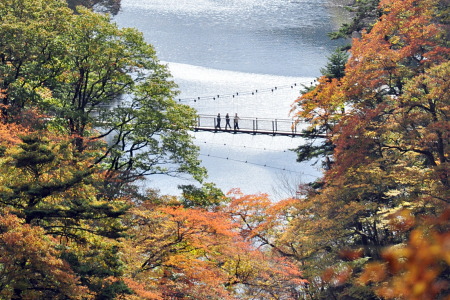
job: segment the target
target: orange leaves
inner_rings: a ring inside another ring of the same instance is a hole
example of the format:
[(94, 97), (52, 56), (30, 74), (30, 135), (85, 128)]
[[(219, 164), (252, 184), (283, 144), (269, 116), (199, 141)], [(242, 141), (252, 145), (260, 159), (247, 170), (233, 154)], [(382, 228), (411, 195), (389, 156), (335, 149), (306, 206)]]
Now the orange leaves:
[(303, 278), (303, 274), (294, 263), (289, 261), (286, 257), (278, 257), (273, 260), (274, 265), (274, 269), (273, 273), (278, 277), (278, 282), (282, 283), (284, 282), (291, 285), (296, 286), (294, 285), (302, 286), (308, 282), (307, 280)]
[[(237, 234), (232, 230), (235, 226), (225, 215), (219, 212), (212, 212), (199, 208), (185, 208), (181, 206), (170, 206), (161, 205), (152, 207), (150, 212), (143, 206), (134, 208), (134, 227), (130, 232), (134, 237), (130, 243), (128, 263), (131, 272), (136, 274), (135, 279), (145, 284), (147, 290), (163, 296), (177, 293), (194, 296), (198, 299), (204, 299), (212, 295), (220, 295), (227, 300), (227, 293), (224, 285), (228, 280), (227, 274), (219, 266), (224, 264), (228, 257), (233, 252), (234, 238)], [(147, 277), (152, 280), (143, 279)], [(203, 287), (202, 291), (197, 289)]]
[[(427, 167), (435, 166), (435, 175), (448, 189), (448, 150), (449, 126), (448, 113), (449, 109), (448, 86), (448, 61), (450, 50), (439, 35), (444, 33), (437, 15), (440, 8), (438, 2), (433, 0), (419, 0), (395, 1), (387, 0), (380, 3), (386, 13), (373, 27), (369, 33), (364, 33), (360, 39), (354, 39), (351, 50), (352, 55), (345, 68), (345, 76), (339, 81), (328, 81), (322, 77), (315, 89), (301, 96), (297, 101), (300, 110), (299, 115), (310, 120), (314, 126), (322, 126), (332, 123), (333, 138), (329, 140), (334, 146), (333, 169), (328, 172), (326, 179), (335, 182), (337, 178), (356, 166), (360, 165), (364, 166), (373, 163), (373, 167), (383, 170), (395, 160), (398, 165), (398, 169), (415, 167), (424, 160)], [(339, 104), (346, 110), (345, 114), (339, 111)], [(406, 160), (405, 153), (410, 155)], [(445, 194), (438, 197), (446, 198)]]
[(20, 143), (20, 138), (16, 135), (19, 133), (26, 133), (26, 129), (19, 125), (17, 125), (13, 123), (4, 123), (0, 121), (0, 146), (6, 147), (7, 146), (14, 145)]
[(276, 238), (283, 234), (283, 230), (287, 223), (283, 216), (292, 205), (293, 199), (281, 201), (277, 204), (271, 202), (267, 194), (263, 194), (245, 195), (241, 194), (239, 190), (234, 190), (227, 194), (231, 197), (231, 201), (226, 209), (228, 214), (232, 217), (235, 222), (240, 225), (238, 229), (240, 235), (244, 240), (249, 241), (255, 240), (259, 244), (263, 246), (268, 245), (278, 251), (283, 251), (274, 244)]
[(445, 61), (445, 56), (449, 54), (449, 49), (447, 49), (440, 39), (445, 35), (445, 25), (438, 23), (437, 14), (439, 5), (439, 1), (433, 0), (426, 0), (416, 1), (412, 0), (402, 1), (385, 1), (380, 1), (380, 5), (388, 14), (384, 17), (383, 22), (387, 24), (392, 24), (388, 30), (387, 35), (395, 35), (402, 40), (402, 46), (405, 46), (399, 50), (405, 56), (411, 56), (415, 54), (421, 53), (427, 58), (423, 63), (427, 64), (431, 61), (433, 64)]
[[(359, 280), (365, 285), (369, 282), (380, 283), (376, 290), (379, 295), (388, 299), (436, 299), (441, 292), (448, 291), (449, 283), (443, 272), (450, 267), (450, 234), (448, 230), (443, 232), (433, 229), (424, 229), (416, 229), (411, 232), (408, 243), (404, 245), (393, 246), (383, 251), (382, 255), (384, 262), (376, 262), (367, 265)], [(448, 209), (440, 218), (428, 221), (428, 227), (430, 221), (437, 224), (436, 221), (447, 222), (444, 228), (448, 226), (450, 212)]]
[(144, 299), (157, 300), (161, 300), (165, 299), (163, 298), (157, 293), (152, 292), (147, 290), (146, 289), (145, 285), (135, 281), (129, 278), (125, 278), (123, 279), (126, 285), (133, 290), (136, 295), (137, 296), (132, 295), (127, 297), (127, 300), (140, 300)]
[(0, 297), (5, 299), (13, 297), (18, 297), (24, 299), (58, 299), (64, 296), (68, 299), (84, 299), (88, 298), (87, 289), (81, 286), (77, 277), (66, 263), (59, 258), (59, 251), (56, 250), (57, 243), (51, 238), (45, 235), (43, 229), (25, 224), (19, 218), (5, 211), (0, 217), (0, 264), (2, 267), (0, 271)]
[(231, 230), (236, 226), (232, 225), (224, 213), (212, 212), (199, 208), (190, 210), (180, 206), (178, 207), (169, 206), (160, 208), (160, 211), (170, 216), (172, 222), (179, 224), (180, 227), (185, 225), (186, 229), (179, 234), (192, 235), (202, 235), (206, 236), (211, 235), (220, 235), (226, 237), (232, 237), (236, 235)]
[(344, 114), (344, 105), (345, 101), (344, 92), (342, 89), (340, 80), (335, 78), (329, 79), (323, 76), (319, 79), (319, 83), (315, 88), (315, 89), (304, 94), (297, 99), (291, 111), (295, 113), (298, 118), (307, 120), (309, 122), (314, 126), (323, 126), (323, 125), (331, 127), (339, 118), (340, 114)]
[(363, 34), (362, 39), (354, 39), (352, 45), (352, 55), (346, 69), (345, 85), (349, 95), (355, 99), (362, 96), (369, 98), (375, 96), (381, 92), (392, 94), (401, 93), (402, 79), (408, 78), (427, 67), (447, 61), (450, 50), (443, 42), (440, 36), (445, 33), (444, 29), (433, 19), (436, 7), (436, 0), (422, 0), (390, 1), (381, 1), (380, 6), (385, 7), (388, 13), (382, 17), (380, 21), (376, 23), (370, 33)]
[(389, 221), (390, 230), (393, 231), (406, 232), (412, 229), (416, 222), (416, 221), (413, 214), (411, 210), (405, 209), (401, 209), (401, 210), (392, 214), (391, 214), (387, 217)]
[(267, 213), (266, 210), (271, 204), (267, 194), (246, 195), (242, 195), (239, 190), (235, 190), (228, 193), (228, 197), (234, 195), (228, 207), (228, 211), (231, 216), (235, 218), (235, 221), (242, 224), (242, 229), (241, 234), (246, 238), (251, 238), (258, 234), (258, 231), (262, 231), (265, 223), (270, 221), (270, 217)]
[[(383, 39), (373, 38), (367, 34), (360, 39), (353, 39), (351, 52), (352, 54), (346, 66), (346, 75), (343, 79), (343, 88), (347, 97), (349, 102), (359, 103), (377, 96), (383, 86), (389, 84), (391, 85), (396, 83), (388, 82), (389, 78), (397, 76), (395, 67), (398, 60), (397, 53), (390, 50), (389, 44)], [(374, 34), (372, 30), (370, 35)]]
[(387, 269), (385, 264), (379, 263), (368, 263), (365, 267), (365, 269), (362, 275), (361, 275), (359, 279), (361, 283), (362, 284), (366, 285), (370, 283), (371, 282), (379, 282), (384, 281), (387, 275)]
[(329, 284), (333, 286), (338, 286), (343, 284), (347, 282), (350, 278), (353, 272), (353, 270), (348, 266), (342, 266), (338, 268), (327, 268), (322, 276), (322, 279)]
[(260, 240), (255, 236), (268, 237), (273, 233), (283, 229), (279, 227), (283, 220), (279, 215), (290, 207), (290, 203), (272, 204), (266, 195), (242, 195), (239, 190), (233, 190), (235, 197), (228, 206), (217, 206), (212, 212), (202, 208), (187, 208), (172, 202), (168, 204), (151, 204), (146, 201), (132, 209), (132, 214), (129, 220), (131, 228), (129, 232), (133, 239), (125, 241), (125, 249), (128, 268), (127, 276), (143, 286), (135, 288), (159, 295), (165, 299), (177, 294), (182, 298), (194, 297), (196, 299), (235, 299), (237, 294), (239, 299), (246, 299), (246, 294), (270, 295), (272, 293), (279, 295), (286, 295), (302, 286), (305, 282), (296, 264), (271, 249), (256, 248), (253, 244), (260, 244)]

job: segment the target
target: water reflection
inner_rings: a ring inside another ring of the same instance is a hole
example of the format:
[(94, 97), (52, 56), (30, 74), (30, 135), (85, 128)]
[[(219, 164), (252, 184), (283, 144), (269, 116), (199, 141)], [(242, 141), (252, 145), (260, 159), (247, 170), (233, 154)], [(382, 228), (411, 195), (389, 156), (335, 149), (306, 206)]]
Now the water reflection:
[(204, 0), (200, 1), (158, 0), (124, 0), (122, 4), (123, 10), (114, 19), (120, 26), (135, 27), (144, 33), (146, 40), (155, 45), (158, 55), (162, 60), (220, 69), (257, 73), (294, 76), (320, 76), (320, 67), (326, 64), (326, 57), (340, 42), (330, 41), (326, 34), (336, 29), (327, 1), (319, 0), (298, 1), (276, 0), (238, 0), (218, 1)]
[[(237, 113), (241, 116), (256, 117), (288, 118), (291, 105), (298, 96), (302, 84), (308, 84), (320, 75), (320, 69), (326, 64), (328, 55), (341, 43), (329, 40), (327, 34), (337, 29), (338, 23), (332, 12), (339, 10), (342, 0), (194, 0), (122, 0), (122, 11), (113, 19), (122, 27), (134, 27), (143, 32), (145, 39), (156, 47), (158, 58), (168, 63), (175, 81), (180, 87), (182, 98), (234, 93), (238, 91), (261, 90), (280, 85), (299, 84), (294, 88), (268, 93), (217, 101), (198, 101), (190, 104), (201, 113), (215, 115), (219, 112), (223, 115)], [(266, 192), (273, 195), (273, 186), (280, 186), (280, 178), (288, 177), (296, 182), (308, 182), (320, 175), (320, 170), (308, 163), (295, 163), (296, 154), (288, 150), (297, 147), (303, 142), (301, 138), (235, 135), (227, 133), (193, 133), (201, 150), (201, 158), (210, 175), (209, 181), (215, 182), (225, 192), (232, 188), (239, 187), (246, 193)], [(161, 176), (151, 176), (144, 187), (160, 188), (163, 193), (177, 194), (177, 185), (193, 183)]]

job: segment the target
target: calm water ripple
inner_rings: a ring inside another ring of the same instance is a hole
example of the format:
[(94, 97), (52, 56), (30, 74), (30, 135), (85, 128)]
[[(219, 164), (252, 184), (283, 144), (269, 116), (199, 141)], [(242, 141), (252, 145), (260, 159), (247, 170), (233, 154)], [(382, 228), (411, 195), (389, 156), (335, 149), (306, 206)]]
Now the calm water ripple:
[[(297, 83), (296, 88), (271, 93), (250, 95), (217, 101), (199, 101), (191, 104), (202, 114), (235, 113), (247, 117), (264, 117), (287, 118), (292, 103), (299, 95), (300, 84), (308, 84), (320, 74), (320, 68), (324, 66), (330, 53), (342, 42), (330, 41), (326, 34), (338, 28), (344, 13), (339, 1), (325, 0), (122, 0), (122, 11), (113, 19), (120, 27), (135, 27), (143, 33), (147, 41), (155, 46), (159, 59), (167, 62), (175, 80), (179, 85), (181, 92), (180, 98), (194, 97), (221, 94), (230, 94), (241, 91), (260, 90)], [(292, 185), (311, 180), (320, 175), (320, 170), (308, 163), (300, 164), (295, 163), (295, 154), (288, 150), (296, 147), (303, 141), (299, 138), (202, 133), (195, 133), (196, 143), (201, 147), (201, 158), (210, 175), (208, 181), (212, 181), (225, 191), (239, 186), (246, 193), (266, 192), (278, 197), (280, 193), (274, 193), (273, 187), (282, 185), (281, 181), (292, 181)], [(161, 193), (178, 194), (177, 185), (193, 182), (159, 176), (152, 176), (145, 185), (161, 189)], [(291, 193), (286, 191), (283, 196)]]

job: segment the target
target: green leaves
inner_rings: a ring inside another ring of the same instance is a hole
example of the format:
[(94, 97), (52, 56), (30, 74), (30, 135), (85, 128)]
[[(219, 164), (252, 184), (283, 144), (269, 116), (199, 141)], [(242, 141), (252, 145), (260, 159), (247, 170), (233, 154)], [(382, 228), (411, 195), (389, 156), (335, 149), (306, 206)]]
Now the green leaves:
[(0, 7), (0, 17), (5, 21), (0, 28), (0, 34), (5, 37), (0, 43), (0, 76), (0, 89), (6, 91), (2, 108), (4, 115), (14, 116), (29, 108), (39, 108), (52, 117), (49, 126), (73, 137), (74, 150), (83, 153), (92, 143), (106, 137), (109, 142), (103, 153), (97, 157), (95, 164), (101, 164), (108, 170), (109, 178), (117, 183), (118, 188), (150, 174), (167, 174), (172, 175), (189, 174), (201, 182), (206, 173), (198, 158), (198, 150), (188, 132), (195, 119), (195, 111), (189, 107), (176, 103), (173, 99), (177, 92), (166, 67), (159, 62), (152, 46), (145, 42), (141, 33), (131, 28), (119, 29), (107, 16), (94, 13), (85, 8), (79, 7), (78, 14), (74, 14), (59, 1), (52, 0), (48, 6), (42, 2), (24, 1), (20, 4), (11, 0)]
[(347, 53), (342, 50), (338, 49), (336, 49), (334, 53), (333, 52), (329, 58), (328, 57), (328, 62), (324, 69), (323, 67), (321, 70), (322, 75), (326, 77), (331, 79), (334, 78), (338, 79), (344, 77), (345, 73), (345, 65), (349, 57)]
[(220, 189), (216, 187), (214, 183), (205, 183), (202, 187), (198, 188), (193, 185), (181, 185), (177, 187), (182, 190), (182, 196), (181, 200), (183, 204), (183, 206), (188, 208), (193, 207), (199, 207), (207, 209), (209, 208), (213, 208), (227, 201), (224, 193)]

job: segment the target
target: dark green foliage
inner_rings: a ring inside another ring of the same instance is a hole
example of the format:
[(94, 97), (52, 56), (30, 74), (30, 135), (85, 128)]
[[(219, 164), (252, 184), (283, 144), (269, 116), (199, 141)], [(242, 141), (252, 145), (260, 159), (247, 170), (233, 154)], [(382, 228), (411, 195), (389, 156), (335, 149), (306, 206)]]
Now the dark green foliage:
[(345, 65), (349, 57), (349, 55), (345, 52), (339, 49), (336, 49), (328, 58), (328, 62), (325, 67), (321, 69), (321, 71), (322, 75), (327, 77), (328, 78), (332, 79), (333, 78), (339, 79), (345, 76)]
[(212, 183), (205, 183), (201, 188), (197, 187), (193, 185), (179, 185), (178, 188), (182, 190), (182, 194), (181, 201), (185, 207), (190, 208), (195, 207), (210, 208), (222, 204), (226, 198), (223, 192)]
[(121, 295), (123, 297), (124, 294), (133, 294), (134, 292), (121, 280), (113, 282), (109, 283), (111, 284), (106, 284), (98, 294), (95, 299), (99, 300), (120, 299)]
[(7, 149), (7, 147), (2, 145), (0, 145), (0, 157), (3, 157)]
[(76, 11), (76, 7), (80, 5), (101, 12), (107, 12), (113, 15), (115, 15), (120, 11), (121, 5), (121, 0), (67, 0), (68, 6), (75, 11)]
[[(297, 154), (297, 161), (300, 162), (309, 161), (313, 159), (323, 159), (322, 164), (325, 169), (330, 169), (332, 162), (330, 158), (335, 147), (329, 139), (324, 139), (322, 138), (332, 130), (331, 124), (321, 126), (315, 127), (304, 131), (305, 144), (301, 145), (295, 149), (293, 149)], [(349, 57), (349, 55), (344, 51), (340, 49), (336, 49), (334, 53), (329, 57), (327, 65), (323, 68), (321, 70), (322, 75), (330, 79), (339, 79), (345, 76), (345, 65)], [(315, 86), (305, 87), (302, 93), (306, 93), (314, 90)]]
[(327, 128), (323, 127), (313, 128), (304, 131), (305, 144), (303, 144), (292, 150), (297, 153), (297, 162), (302, 162), (311, 161), (316, 158), (315, 164), (320, 160), (322, 160), (322, 165), (325, 169), (329, 169), (332, 164), (331, 158), (335, 145), (328, 139), (326, 139), (319, 137), (327, 133)]
[(114, 277), (119, 278), (122, 274), (123, 263), (120, 259), (120, 254), (117, 246), (110, 246), (91, 250), (90, 252), (77, 253), (69, 251), (64, 251), (61, 258), (63, 258), (80, 277), (82, 284), (87, 287), (96, 294), (95, 299), (116, 299), (120, 295), (134, 293), (125, 284), (122, 280), (110, 281), (107, 278)]
[(346, 7), (353, 15), (351, 22), (343, 24), (340, 29), (336, 32), (330, 33), (329, 35), (331, 39), (347, 38), (351, 37), (353, 33), (359, 33), (364, 29), (369, 31), (378, 18), (381, 16), (381, 12), (378, 8), (379, 0), (355, 0), (352, 5)]
[(24, 150), (13, 156), (15, 160), (15, 166), (19, 168), (23, 168), (25, 167), (33, 171), (33, 172), (37, 177), (39, 174), (38, 170), (40, 166), (44, 164), (53, 162), (55, 160), (55, 156), (49, 148), (48, 141), (42, 139), (35, 135), (22, 136), (23, 143), (19, 146)]
[(19, 150), (11, 155), (11, 161), (6, 172), (10, 171), (11, 180), (5, 181), (4, 186), (8, 192), (0, 194), (1, 208), (11, 207), (22, 216), (28, 224), (38, 224), (52, 234), (70, 237), (82, 241), (86, 240), (85, 232), (112, 238), (120, 237), (124, 229), (117, 220), (127, 211), (128, 206), (122, 203), (103, 201), (101, 197), (95, 198), (95, 195), (87, 194), (86, 191), (92, 189), (91, 181), (94, 168), (78, 168), (77, 164), (86, 157), (70, 157), (70, 152), (65, 143), (59, 144), (52, 143), (47, 139), (36, 134), (22, 136), (23, 143), (18, 146)]

